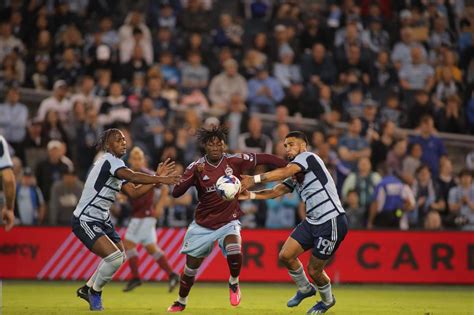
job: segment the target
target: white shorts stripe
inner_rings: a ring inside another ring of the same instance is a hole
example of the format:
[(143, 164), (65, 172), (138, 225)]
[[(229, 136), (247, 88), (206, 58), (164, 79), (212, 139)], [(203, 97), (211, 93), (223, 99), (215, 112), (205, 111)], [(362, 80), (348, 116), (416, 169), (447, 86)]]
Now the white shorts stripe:
[(334, 249), (335, 245), (337, 241), (337, 226), (336, 217), (335, 217), (331, 219), (332, 229), (332, 243), (330, 249), (331, 254)]
[(82, 221), (80, 221), (80, 224), (83, 229), (88, 236), (89, 236), (92, 240), (95, 236), (94, 232), (90, 229), (86, 222)]

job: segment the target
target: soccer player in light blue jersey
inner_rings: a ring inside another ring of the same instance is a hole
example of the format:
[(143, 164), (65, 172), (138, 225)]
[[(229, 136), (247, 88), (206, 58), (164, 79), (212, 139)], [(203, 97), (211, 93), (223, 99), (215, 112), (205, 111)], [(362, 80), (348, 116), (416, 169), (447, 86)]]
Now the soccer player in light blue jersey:
[[(287, 306), (294, 307), (300, 304), (303, 299), (315, 295), (319, 289), (321, 300), (310, 309), (307, 314), (319, 314), (324, 313), (335, 304), (335, 299), (332, 293), (330, 279), (324, 270), (327, 261), (334, 254), (347, 233), (348, 225), (344, 210), (339, 199), (334, 182), (324, 163), (316, 154), (307, 151), (308, 141), (304, 133), (295, 130), (286, 136), (284, 144), (290, 163), (285, 167), (253, 176), (247, 176), (242, 179), (242, 190), (239, 200), (258, 199), (272, 199), (291, 192), (296, 189), (305, 205), (306, 209), (306, 219), (297, 226), (285, 242), (279, 254), (279, 259), (287, 268), (290, 275), (298, 287), (297, 294), (288, 301)], [(311, 248), (312, 253), (307, 270), (317, 287), (310, 283), (298, 258), (301, 254)], [(245, 190), (258, 183), (274, 182), (272, 181), (282, 181), (271, 189), (267, 189), (259, 191), (251, 191)]]
[(174, 162), (161, 163), (157, 170), (156, 175), (152, 175), (134, 171), (125, 166), (124, 161), (120, 159), (126, 152), (126, 142), (123, 133), (117, 129), (109, 129), (104, 132), (99, 140), (98, 147), (106, 153), (96, 161), (88, 176), (80, 199), (73, 214), (72, 223), (72, 229), (77, 238), (92, 252), (102, 258), (102, 260), (94, 273), (85, 285), (77, 290), (77, 295), (88, 302), (91, 310), (98, 311), (103, 311), (101, 295), (103, 287), (110, 281), (125, 259), (123, 244), (111, 221), (109, 209), (115, 201), (117, 193), (122, 191), (132, 198), (137, 198), (145, 194), (159, 184), (175, 184), (180, 180), (180, 176), (174, 174)]

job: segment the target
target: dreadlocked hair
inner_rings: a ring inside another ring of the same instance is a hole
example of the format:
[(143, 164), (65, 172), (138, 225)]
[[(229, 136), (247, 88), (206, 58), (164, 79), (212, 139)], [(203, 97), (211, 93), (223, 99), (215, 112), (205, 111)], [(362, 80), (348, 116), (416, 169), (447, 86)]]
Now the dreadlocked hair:
[(107, 144), (111, 136), (120, 133), (120, 130), (116, 128), (112, 128), (106, 130), (102, 133), (97, 141), (96, 145), (96, 149), (99, 150), (103, 151), (107, 151)]
[(205, 146), (208, 142), (214, 140), (212, 139), (217, 139), (226, 142), (227, 140), (228, 129), (222, 125), (217, 127), (215, 126), (209, 129), (203, 128), (198, 129), (197, 134), (197, 138), (201, 145)]

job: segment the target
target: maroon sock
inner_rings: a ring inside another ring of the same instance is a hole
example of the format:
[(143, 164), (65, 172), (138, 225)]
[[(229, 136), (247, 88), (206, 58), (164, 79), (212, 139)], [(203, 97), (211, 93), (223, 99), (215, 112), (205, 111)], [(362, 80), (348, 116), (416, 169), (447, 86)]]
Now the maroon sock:
[(167, 258), (163, 255), (158, 259), (156, 261), (159, 266), (169, 275), (172, 273), (173, 273), (173, 271), (168, 262)]
[(139, 259), (138, 256), (133, 256), (128, 259), (130, 268), (131, 269), (132, 277), (136, 279), (139, 279), (140, 277), (138, 269), (138, 263)]
[(195, 276), (189, 276), (185, 274), (184, 275), (184, 271), (181, 275), (180, 285), (179, 292), (179, 296), (183, 298), (187, 297), (188, 296), (192, 286), (193, 286), (195, 278)]
[(231, 276), (234, 277), (234, 278), (239, 276), (240, 274), (242, 262), (242, 255), (240, 252), (239, 254), (227, 255), (227, 261), (229, 268)]

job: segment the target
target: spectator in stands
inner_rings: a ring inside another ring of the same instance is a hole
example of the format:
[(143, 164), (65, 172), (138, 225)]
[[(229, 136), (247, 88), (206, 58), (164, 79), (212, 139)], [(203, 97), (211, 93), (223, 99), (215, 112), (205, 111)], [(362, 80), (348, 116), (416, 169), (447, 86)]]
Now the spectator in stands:
[(21, 40), (15, 37), (12, 33), (12, 27), (9, 21), (2, 21), (0, 24), (0, 63), (3, 63), (5, 57), (16, 49), (17, 51), (21, 52), (24, 50), (24, 46)]
[(188, 33), (192, 32), (207, 33), (210, 29), (210, 24), (211, 20), (209, 12), (204, 9), (202, 4), (200, 0), (189, 0), (186, 8), (182, 12), (181, 16), (179, 20), (184, 31), (188, 32)]
[(362, 126), (362, 130), (361, 134), (366, 137), (367, 140), (370, 144), (374, 140), (379, 139), (380, 122), (378, 118), (378, 103), (372, 99), (368, 98), (364, 100), (363, 115), (361, 118)]
[(395, 93), (391, 93), (387, 95), (385, 101), (385, 105), (380, 111), (380, 119), (382, 123), (386, 122), (391, 121), (397, 126), (401, 126), (405, 123), (405, 118), (400, 105), (400, 101), (398, 95)]
[(391, 58), (397, 70), (401, 70), (402, 66), (409, 65), (412, 63), (412, 48), (419, 48), (419, 54), (421, 54), (421, 58), (422, 60), (426, 59), (427, 55), (426, 51), (420, 43), (414, 40), (413, 31), (411, 27), (405, 27), (400, 30), (401, 40), (394, 46), (392, 51)]
[(174, 88), (178, 86), (181, 82), (181, 75), (180, 70), (176, 67), (175, 63), (174, 56), (171, 52), (166, 51), (161, 54), (160, 59), (160, 63), (159, 65), (161, 74), (164, 81), (168, 86)]
[(446, 20), (446, 16), (439, 14), (434, 20), (433, 27), (428, 43), (431, 49), (435, 50), (436, 49), (443, 44), (446, 44), (452, 47), (454, 43), (455, 36), (448, 30)]
[(0, 104), (0, 134), (2, 134), (15, 151), (15, 155), (24, 160), (24, 151), (23, 142), (25, 138), (28, 118), (28, 108), (23, 104), (19, 102), (20, 98), (20, 94), (19, 90), (15, 85), (7, 89), (5, 101)]
[(357, 161), (361, 158), (370, 157), (371, 150), (367, 141), (360, 135), (362, 127), (361, 122), (359, 118), (352, 118), (349, 123), (347, 134), (340, 138), (338, 146), (338, 153), (344, 166), (348, 168), (353, 171), (355, 171), (357, 166)]
[(390, 44), (390, 38), (388, 32), (384, 30), (382, 25), (383, 21), (382, 17), (369, 17), (369, 28), (362, 32), (361, 37), (362, 42), (364, 46), (370, 49), (375, 54), (380, 52), (380, 51), (388, 49)]
[(227, 47), (239, 48), (242, 44), (242, 40), (243, 30), (241, 26), (234, 22), (232, 16), (229, 14), (224, 13), (219, 16), (219, 27), (212, 31), (211, 33), (213, 37), (214, 44), (218, 47), (229, 46)]
[(109, 47), (114, 48), (114, 49), (118, 47), (120, 41), (118, 32), (112, 27), (114, 27), (112, 18), (109, 16), (105, 16), (100, 19), (99, 24), (99, 29), (101, 40), (101, 42)]
[(67, 97), (68, 87), (67, 82), (63, 80), (59, 80), (54, 83), (53, 90), (53, 95), (49, 97), (42, 101), (39, 107), (37, 116), (39, 120), (43, 121), (48, 111), (55, 110), (59, 115), (59, 117), (62, 122), (66, 122), (68, 116), (72, 108), (72, 104)]
[(381, 133), (378, 139), (371, 142), (371, 161), (372, 167), (375, 171), (381, 164), (385, 163), (389, 150), (393, 144), (395, 139), (396, 126), (394, 122), (389, 120), (382, 124), (381, 129)]
[(144, 58), (143, 49), (141, 46), (138, 45), (133, 48), (132, 56), (131, 54), (131, 59), (120, 67), (120, 77), (130, 83), (131, 83), (134, 77), (138, 75), (145, 76), (149, 68), (149, 66)]
[[(292, 228), (296, 225), (296, 214), (300, 199), (297, 193), (295, 192), (278, 197), (274, 199), (269, 199), (265, 201), (266, 207), (265, 224), (265, 228), (273, 229), (277, 229)], [(268, 189), (273, 186), (273, 184), (267, 184)]]
[(211, 101), (213, 106), (217, 106), (217, 108), (226, 108), (230, 102), (232, 95), (237, 94), (241, 95), (242, 99), (247, 99), (248, 90), (246, 81), (237, 71), (238, 66), (236, 61), (233, 59), (226, 60), (223, 65), (225, 70), (211, 79), (209, 89), (209, 97)]
[(283, 100), (284, 94), (281, 84), (275, 78), (270, 76), (265, 66), (261, 68), (257, 69), (257, 75), (248, 82), (248, 103), (250, 112), (274, 113), (276, 108), (276, 104)]
[(151, 32), (145, 23), (141, 12), (137, 10), (132, 10), (127, 16), (124, 23), (119, 30), (120, 59), (120, 63), (125, 63), (130, 59), (133, 49), (137, 44), (143, 47), (146, 62), (150, 65), (153, 61), (152, 43)]
[(418, 135), (410, 137), (410, 143), (418, 143), (421, 145), (423, 153), (421, 158), (422, 162), (429, 166), (433, 176), (438, 176), (439, 172), (439, 161), (442, 156), (447, 154), (443, 141), (435, 134), (435, 130), (433, 124), (433, 118), (430, 116), (423, 116), (420, 123)]
[(304, 22), (305, 26), (300, 36), (300, 50), (305, 53), (310, 53), (312, 48), (315, 43), (321, 43), (323, 46), (328, 47), (330, 46), (328, 32), (317, 17), (317, 16), (313, 15), (309, 15)]
[(158, 112), (158, 117), (163, 121), (167, 119), (169, 113), (170, 107), (170, 103), (167, 99), (162, 96), (162, 84), (159, 78), (150, 78), (148, 81), (147, 88), (146, 97), (150, 98), (153, 101), (154, 107)]
[(355, 44), (350, 44), (346, 50), (345, 50), (341, 60), (337, 63), (341, 66), (339, 66), (339, 80), (344, 82), (348, 79), (346, 78), (351, 72), (356, 74), (360, 81), (367, 87), (370, 83), (370, 68), (368, 63), (363, 59), (362, 52), (362, 48)]
[(123, 93), (122, 85), (118, 82), (113, 82), (110, 86), (110, 91), (109, 96), (105, 99), (100, 108), (99, 115), (99, 120), (100, 124), (104, 125), (104, 129), (112, 128), (116, 127), (121, 124), (129, 124), (131, 120), (131, 111), (129, 107), (125, 96)]
[(424, 223), (429, 212), (434, 212), (439, 217), (439, 212), (445, 208), (445, 201), (437, 195), (436, 186), (432, 179), (429, 167), (425, 165), (421, 165), (416, 172), (416, 179), (412, 187), (416, 203), (414, 211), (407, 214), (408, 220), (411, 227), (419, 228), (424, 226)]
[(242, 62), (242, 68), (241, 72), (243, 76), (247, 79), (249, 79), (254, 76), (256, 75), (257, 69), (263, 66), (268, 62), (267, 57), (266, 55), (259, 51), (255, 49), (251, 48), (246, 51), (244, 58)]
[(184, 92), (190, 92), (195, 89), (199, 89), (201, 91), (205, 91), (209, 83), (209, 69), (201, 63), (201, 55), (197, 52), (190, 52), (188, 55), (187, 62), (182, 65), (181, 70), (181, 87)]
[(43, 223), (46, 211), (45, 202), (42, 191), (37, 185), (33, 172), (28, 166), (23, 171), (20, 182), (17, 184), (16, 191), (16, 198), (15, 215), (20, 222), (21, 225), (39, 225)]
[(51, 225), (69, 226), (73, 211), (74, 211), (82, 193), (83, 184), (77, 177), (75, 172), (71, 169), (64, 173), (61, 179), (55, 182), (51, 188), (51, 193), (48, 210), (48, 224)]
[(412, 47), (411, 50), (411, 63), (405, 63), (401, 68), (399, 72), (400, 81), (400, 85), (403, 89), (407, 91), (420, 90), (424, 90), (428, 92), (433, 88), (434, 84), (434, 71), (432, 67), (424, 61), (423, 56), (423, 52), (422, 48), (418, 47)]
[(420, 123), (420, 119), (424, 116), (430, 116), (434, 117), (434, 106), (430, 100), (429, 93), (425, 90), (419, 90), (414, 93), (415, 99), (415, 103), (409, 108), (408, 112), (407, 127), (413, 129), (418, 127)]
[(398, 74), (394, 67), (391, 63), (388, 51), (382, 50), (377, 53), (377, 58), (374, 63), (371, 63), (370, 68), (370, 90), (373, 95), (373, 97), (382, 101), (387, 99), (394, 86), (398, 85)]
[(307, 101), (307, 97), (304, 86), (302, 81), (290, 81), (290, 85), (284, 98), (281, 103), (287, 107), (290, 116), (294, 116), (297, 113), (302, 113), (306, 108)]
[(449, 199), (448, 201), (450, 189), (456, 186), (456, 184), (454, 180), (452, 162), (448, 157), (444, 157), (440, 159), (440, 172), (439, 176), (435, 180), (435, 185), (438, 196), (444, 203), (444, 208), (439, 211), (444, 225), (450, 225), (449, 218), (450, 220)]
[(66, 48), (63, 53), (61, 60), (57, 66), (54, 75), (54, 79), (58, 80), (61, 79), (66, 81), (69, 86), (75, 86), (77, 79), (82, 75), (82, 69), (81, 65), (78, 61), (74, 51), (72, 48)]
[(449, 192), (449, 199), (448, 197), (450, 211), (458, 216), (464, 216), (467, 222), (462, 228), (464, 230), (474, 230), (474, 191), (473, 178), (472, 171), (463, 168), (459, 174), (459, 184), (455, 187), (451, 188)]
[(239, 137), (247, 128), (247, 122), (249, 121), (249, 117), (245, 103), (240, 94), (234, 94), (231, 98), (230, 108), (229, 111), (225, 116), (223, 120), (228, 129), (228, 138), (227, 142), (228, 146), (231, 151), (236, 151), (238, 148)]
[(389, 174), (394, 174), (404, 179), (403, 167), (402, 164), (407, 151), (407, 147), (408, 143), (406, 138), (400, 138), (393, 143), (392, 147), (387, 154), (386, 160), (386, 164), (387, 170)]
[(163, 121), (160, 119), (159, 112), (154, 106), (152, 99), (148, 98), (143, 98), (141, 106), (141, 114), (132, 122), (131, 131), (132, 136), (136, 145), (144, 149), (146, 155), (154, 157), (156, 155), (156, 151), (163, 143), (163, 132), (165, 128)]
[(355, 118), (361, 118), (363, 115), (364, 104), (363, 103), (364, 96), (362, 88), (359, 86), (355, 86), (349, 91), (347, 100), (343, 103), (343, 120), (346, 121)]
[(73, 105), (77, 99), (83, 100), (85, 106), (93, 106), (96, 110), (100, 110), (101, 100), (95, 93), (94, 89), (95, 85), (95, 81), (93, 77), (88, 75), (83, 75), (80, 80), (80, 85), (77, 92), (71, 96), (71, 101)]
[(410, 187), (402, 182), (398, 177), (391, 175), (384, 176), (375, 189), (372, 203), (370, 207), (367, 225), (367, 229), (378, 228), (390, 228), (397, 229), (401, 228), (400, 221), (405, 212), (413, 211), (415, 204), (415, 199), (412, 191)]
[(286, 45), (280, 49), (279, 58), (279, 62), (274, 64), (273, 73), (274, 77), (279, 81), (283, 88), (288, 89), (293, 81), (302, 81), (302, 77), (299, 65), (294, 63), (294, 53), (290, 46)]
[(402, 174), (404, 174), (404, 179), (409, 185), (413, 184), (414, 180), (414, 175), (416, 171), (421, 165), (421, 158), (423, 154), (422, 146), (418, 143), (410, 143), (408, 146), (408, 153), (403, 160), (402, 165)]
[(375, 187), (381, 181), (381, 176), (376, 172), (372, 171), (372, 166), (369, 158), (365, 157), (359, 159), (357, 165), (357, 170), (349, 174), (346, 178), (343, 185), (342, 190), (342, 194), (343, 200), (347, 201), (348, 195), (350, 191), (355, 191), (358, 195), (358, 204), (367, 211), (372, 200), (371, 199), (373, 195)]
[(49, 57), (37, 56), (34, 62), (34, 68), (31, 74), (27, 75), (25, 86), (37, 90), (42, 91), (49, 90), (52, 82), (51, 75), (49, 67), (50, 67), (50, 61)]
[(157, 33), (156, 38), (153, 42), (154, 60), (159, 60), (162, 53), (166, 52), (170, 52), (173, 54), (177, 54), (177, 47), (176, 38), (173, 38), (173, 33), (171, 29), (167, 27), (160, 27)]
[(337, 78), (337, 69), (331, 56), (326, 53), (326, 49), (324, 45), (320, 43), (315, 43), (312, 47), (311, 54), (304, 57), (302, 64), (302, 74), (305, 82), (310, 82), (315, 85), (319, 85), (322, 83), (330, 85), (335, 83)]
[(266, 153), (271, 154), (273, 145), (272, 140), (266, 135), (262, 133), (262, 122), (260, 118), (256, 116), (251, 116), (248, 122), (248, 128), (249, 132), (240, 135), (238, 141), (238, 145), (239, 151), (244, 152), (262, 153)]
[(100, 135), (103, 131), (103, 126), (98, 121), (98, 111), (93, 107), (87, 107), (86, 112), (85, 119), (78, 128), (77, 132), (76, 153), (77, 160), (76, 169), (79, 177), (83, 182), (86, 178), (87, 173), (93, 162), (96, 152), (96, 144)]
[[(61, 142), (65, 143), (66, 147), (68, 145), (69, 141), (67, 134), (62, 122), (59, 120), (58, 113), (54, 110), (49, 110), (46, 114), (41, 130), (42, 143), (48, 143), (52, 140), (57, 140)], [(72, 128), (75, 126), (69, 126)]]
[(457, 57), (454, 51), (452, 50), (445, 50), (442, 55), (441, 58), (441, 65), (436, 66), (436, 80), (438, 81), (442, 79), (443, 75), (443, 71), (446, 67), (447, 68), (451, 71), (451, 74), (453, 78), (456, 82), (461, 82), (462, 80), (462, 73), (461, 69), (457, 66)]
[(446, 105), (439, 110), (436, 114), (436, 122), (435, 122), (437, 129), (443, 132), (456, 133), (465, 133), (466, 129), (465, 116), (462, 107), (461, 100), (458, 95), (454, 94), (447, 97), (446, 101)]
[(353, 229), (364, 229), (366, 225), (365, 223), (367, 211), (367, 208), (360, 206), (359, 201), (359, 196), (356, 190), (349, 190), (345, 199), (344, 203), (344, 207), (350, 228)]
[(450, 96), (459, 94), (462, 92), (462, 88), (461, 84), (455, 81), (453, 77), (451, 69), (447, 67), (444, 67), (441, 72), (441, 79), (439, 79), (434, 89), (435, 90), (434, 95), (436, 102), (440, 103), (439, 106), (441, 107), (443, 106), (442, 102), (446, 102), (447, 98)]
[(209, 61), (212, 59), (210, 55), (211, 55), (209, 48), (206, 41), (205, 41), (200, 33), (195, 32), (191, 32), (187, 37), (185, 41), (180, 49), (180, 59), (186, 59), (191, 52), (200, 54), (203, 60), (203, 64), (209, 67)]
[(25, 81), (25, 65), (24, 63), (16, 51), (14, 51), (4, 57), (0, 70), (0, 84), (6, 86), (17, 84), (21, 84), (22, 85)]

